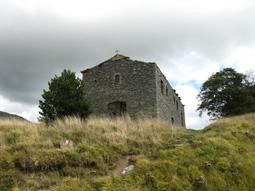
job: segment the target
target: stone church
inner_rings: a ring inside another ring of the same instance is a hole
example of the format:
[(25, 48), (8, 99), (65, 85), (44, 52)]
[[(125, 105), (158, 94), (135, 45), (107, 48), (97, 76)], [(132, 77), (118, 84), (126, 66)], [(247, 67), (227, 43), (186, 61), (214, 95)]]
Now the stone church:
[(116, 116), (124, 114), (127, 114), (133, 118), (142, 117), (140, 116), (146, 117), (155, 118), (167, 121), (175, 126), (185, 127), (185, 117), (184, 106), (182, 103), (180, 98), (176, 92), (171, 86), (168, 81), (160, 70), (156, 63), (133, 60), (126, 56), (120, 54), (116, 54), (111, 58), (94, 67), (82, 71), (83, 78), (85, 85), (85, 94), (90, 106), (92, 113), (96, 115), (105, 115)]

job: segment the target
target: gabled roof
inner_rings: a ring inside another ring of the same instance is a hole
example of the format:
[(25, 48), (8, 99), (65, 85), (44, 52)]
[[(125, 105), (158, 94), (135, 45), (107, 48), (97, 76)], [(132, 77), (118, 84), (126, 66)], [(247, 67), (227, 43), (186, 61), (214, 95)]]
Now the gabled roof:
[[(101, 66), (106, 63), (111, 62), (122, 60), (130, 60), (130, 58), (126, 56), (119, 54), (115, 54), (114, 56), (107, 60), (101, 63), (94, 67)], [(87, 68), (89, 69), (86, 69), (80, 72), (83, 73), (91, 69), (92, 68)]]
[(131, 59), (129, 57), (119, 54), (115, 54), (114, 56), (104, 62), (112, 61), (121, 60), (125, 59), (123, 60)]

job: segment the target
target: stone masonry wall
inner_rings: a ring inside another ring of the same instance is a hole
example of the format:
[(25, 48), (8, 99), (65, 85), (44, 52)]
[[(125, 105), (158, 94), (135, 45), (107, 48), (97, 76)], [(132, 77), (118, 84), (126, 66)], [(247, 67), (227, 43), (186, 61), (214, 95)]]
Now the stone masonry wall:
[(165, 120), (176, 126), (185, 127), (185, 120), (184, 105), (182, 104), (180, 99), (163, 74), (157, 66), (155, 66), (156, 74), (156, 78), (157, 106), (157, 114), (158, 118)]
[[(98, 115), (110, 113), (109, 112), (107, 105), (112, 102), (118, 101), (125, 102), (126, 104), (127, 113), (132, 117), (136, 117), (140, 115), (143, 115), (147, 117), (157, 117), (156, 93), (155, 72), (155, 63), (147, 63), (126, 59), (128, 60), (123, 60), (111, 61), (101, 64), (93, 68), (87, 70), (83, 72), (83, 79), (85, 83), (85, 93), (88, 100), (91, 105), (91, 109), (93, 114)], [(120, 82), (118, 83), (115, 82), (115, 75), (120, 75)]]

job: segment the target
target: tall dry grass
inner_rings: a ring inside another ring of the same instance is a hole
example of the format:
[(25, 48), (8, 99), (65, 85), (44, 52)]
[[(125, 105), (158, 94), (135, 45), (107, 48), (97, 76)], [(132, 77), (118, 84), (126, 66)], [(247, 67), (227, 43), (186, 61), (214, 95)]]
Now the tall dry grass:
[(73, 118), (68, 117), (63, 120), (58, 120), (48, 128), (64, 129), (62, 130), (70, 131), (77, 130), (90, 132), (95, 135), (99, 138), (100, 137), (112, 143), (121, 144), (126, 144), (128, 140), (138, 140), (142, 142), (150, 140), (155, 143), (161, 143), (163, 136), (173, 136), (173, 134), (176, 134), (177, 130), (167, 123), (159, 120), (150, 118), (133, 120), (128, 116), (123, 116), (125, 117), (114, 118), (100, 117), (102, 118), (95, 117), (91, 117), (84, 121), (78, 118)]
[(40, 144), (52, 142), (52, 146), (56, 140), (67, 138), (76, 139), (75, 134), (79, 137), (79, 142), (87, 142), (93, 140), (108, 142), (111, 144), (117, 144), (126, 145), (129, 141), (144, 142), (149, 142), (157, 144), (160, 144), (167, 139), (177, 135), (178, 131), (182, 131), (181, 128), (174, 128), (166, 122), (155, 119), (141, 119), (133, 120), (129, 116), (114, 118), (109, 118), (105, 117), (101, 118), (95, 117), (91, 117), (85, 120), (73, 117), (68, 117), (56, 121), (50, 125), (47, 125), (43, 123), (32, 123), (15, 120), (0, 120), (0, 147), (7, 145), (22, 143), (20, 144), (36, 144), (36, 142), (40, 142)]

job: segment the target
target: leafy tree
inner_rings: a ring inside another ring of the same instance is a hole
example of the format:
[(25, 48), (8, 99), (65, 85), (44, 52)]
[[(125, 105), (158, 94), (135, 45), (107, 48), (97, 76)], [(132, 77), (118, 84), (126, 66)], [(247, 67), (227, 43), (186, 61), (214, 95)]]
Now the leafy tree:
[(88, 104), (85, 98), (84, 91), (84, 85), (82, 79), (76, 78), (75, 73), (68, 70), (64, 70), (61, 74), (61, 76), (56, 76), (48, 82), (49, 90), (43, 90), (42, 98), (39, 102), (39, 108), (42, 110), (38, 113), (40, 114), (39, 120), (43, 121), (47, 123), (53, 121), (58, 118), (61, 118), (67, 116), (78, 116), (82, 118), (86, 117), (89, 113), (89, 109)]
[(247, 76), (241, 73), (236, 72), (233, 68), (226, 68), (216, 73), (209, 77), (207, 81), (203, 83), (201, 90), (198, 96), (198, 99), (200, 102), (199, 106), (196, 110), (200, 111), (200, 115), (206, 111), (209, 116), (213, 119), (226, 116), (231, 116), (255, 111), (255, 88), (254, 84), (247, 80)]

